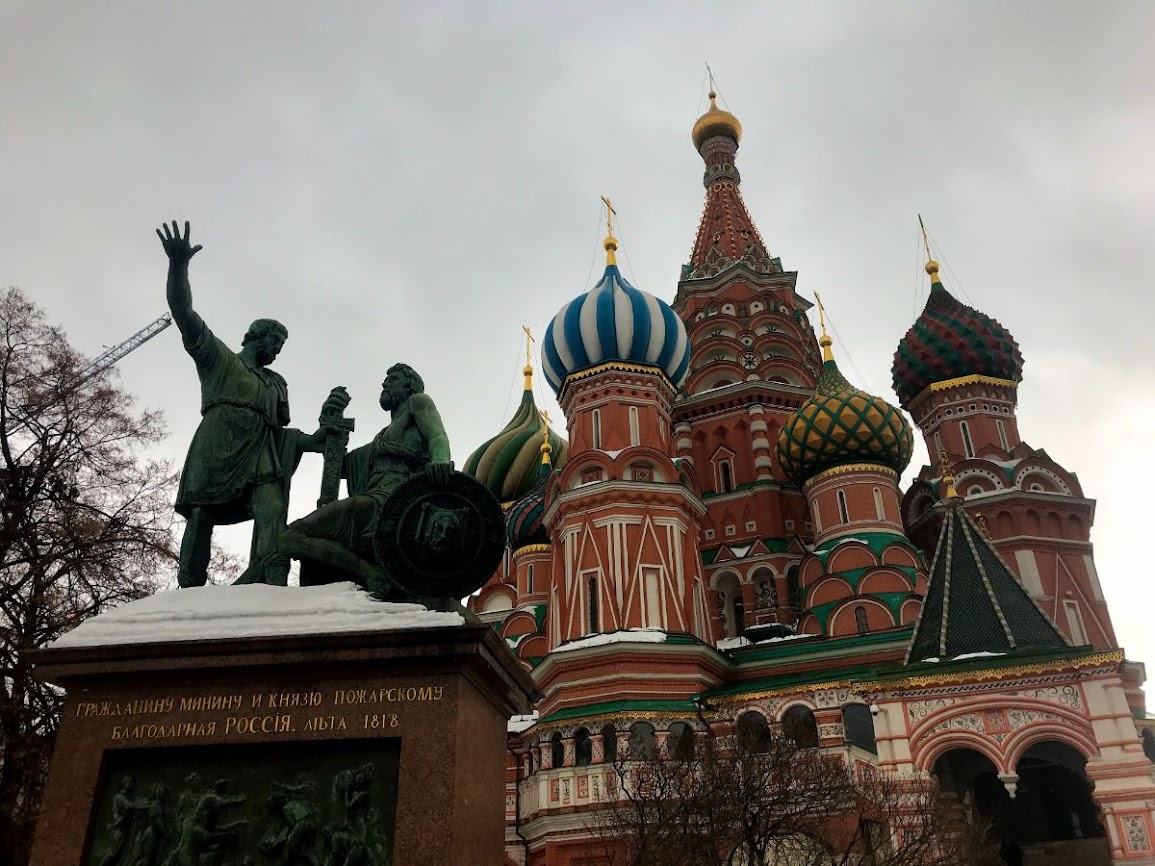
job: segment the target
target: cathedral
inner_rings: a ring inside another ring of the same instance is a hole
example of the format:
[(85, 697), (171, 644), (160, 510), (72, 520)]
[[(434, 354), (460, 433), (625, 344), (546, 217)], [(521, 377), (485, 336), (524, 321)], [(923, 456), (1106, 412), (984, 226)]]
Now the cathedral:
[[(522, 402), (506, 427), (472, 453), (463, 469), (489, 487), (505, 508), (508, 546), (502, 565), (469, 604), (527, 667), (544, 695), (534, 714), (510, 723), (506, 799), (507, 865), (570, 866), (589, 863), (589, 814), (604, 802), (618, 755), (687, 753), (703, 735), (703, 706), (719, 726), (773, 731), (886, 773), (935, 781), (965, 804), (1005, 810), (1028, 863), (1155, 864), (1155, 742), (1144, 707), (1144, 666), (1123, 657), (1096, 572), (1090, 535), (1094, 509), (1073, 472), (1023, 440), (1015, 414), (1024, 358), (1011, 332), (993, 317), (956, 300), (927, 251), (930, 290), (923, 311), (898, 341), (892, 366), (894, 397), (867, 394), (846, 381), (817, 304), (797, 292), (797, 277), (768, 249), (743, 199), (736, 159), (743, 128), (710, 94), (710, 108), (692, 127), (692, 141), (704, 163), (705, 206), (689, 258), (669, 302), (629, 284), (616, 265), (617, 242), (609, 223), (602, 279), (557, 311), (542, 338), (540, 368), (566, 416), (565, 437), (554, 431), (535, 405), (528, 357)], [(898, 484), (912, 457), (916, 426), (932, 459), (904, 492)]]

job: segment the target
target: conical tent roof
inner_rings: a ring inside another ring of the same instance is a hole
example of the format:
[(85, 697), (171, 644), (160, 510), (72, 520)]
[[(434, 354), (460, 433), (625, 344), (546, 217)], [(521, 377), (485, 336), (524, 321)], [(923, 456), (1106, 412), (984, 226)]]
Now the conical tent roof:
[(930, 659), (950, 659), (961, 655), (985, 652), (1006, 653), (1024, 649), (1064, 648), (1069, 645), (1057, 628), (1030, 597), (989, 541), (961, 505), (962, 498), (947, 499), (947, 511), (936, 549), (924, 604), (913, 634), (907, 656), (907, 664)]

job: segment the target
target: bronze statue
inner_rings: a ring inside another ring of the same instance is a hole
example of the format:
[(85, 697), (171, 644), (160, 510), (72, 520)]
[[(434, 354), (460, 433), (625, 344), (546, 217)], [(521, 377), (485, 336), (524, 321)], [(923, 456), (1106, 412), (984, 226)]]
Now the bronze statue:
[[(425, 394), (422, 379), (409, 365), (397, 364), (388, 369), (380, 397), (380, 406), (391, 414), (391, 423), (381, 430), (372, 442), (348, 453), (341, 462), (341, 477), (346, 479), (349, 497), (324, 505), (307, 516), (290, 524), (277, 543), (276, 552), (259, 565), (255, 559), (250, 568), (275, 568), (278, 574), (287, 564), (285, 557), (307, 560), (357, 581), (384, 598), (392, 585), (373, 555), (373, 539), (382, 507), (400, 484), (421, 472), (435, 485), (445, 485), (453, 473), (448, 438), (438, 411), (431, 398)], [(336, 406), (342, 397), (335, 392), (329, 399)]]
[[(323, 426), (311, 435), (287, 426), (290, 419), (286, 381), (268, 367), (280, 352), (289, 334), (284, 325), (274, 319), (258, 319), (251, 324), (237, 354), (215, 336), (193, 307), (188, 274), (189, 261), (203, 247), (191, 245), (189, 222), (185, 222), (183, 238), (175, 221), (156, 231), (169, 258), (167, 301), (187, 351), (194, 360), (201, 386), (201, 421), (191, 443), (181, 477), (175, 508), (187, 521), (180, 552), (178, 580), (181, 587), (205, 585), (213, 526), (254, 520), (251, 563), (268, 558), (286, 524), (289, 482), (303, 452), (323, 450), (328, 431)], [(281, 586), (287, 583), (288, 563), (282, 569), (272, 560), (270, 566), (250, 575)], [(322, 409), (322, 414), (332, 413), (333, 394)]]

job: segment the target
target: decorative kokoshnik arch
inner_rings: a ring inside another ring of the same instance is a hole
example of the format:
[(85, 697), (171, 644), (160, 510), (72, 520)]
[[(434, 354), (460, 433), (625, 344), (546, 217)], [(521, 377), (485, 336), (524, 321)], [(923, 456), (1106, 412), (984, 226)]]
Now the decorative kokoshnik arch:
[(1001, 773), (1013, 773), (1018, 760), (1031, 745), (1046, 740), (1066, 743), (1090, 760), (1100, 755), (1090, 723), (1082, 712), (1042, 699), (1018, 697), (986, 697), (951, 704), (930, 713), (910, 730), (909, 739), (912, 762), (917, 769), (930, 773), (940, 755), (955, 748), (970, 748), (990, 758)]

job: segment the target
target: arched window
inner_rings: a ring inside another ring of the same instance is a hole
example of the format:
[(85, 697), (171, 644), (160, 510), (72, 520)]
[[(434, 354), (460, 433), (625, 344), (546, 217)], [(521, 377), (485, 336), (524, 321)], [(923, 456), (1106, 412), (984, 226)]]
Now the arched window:
[(768, 751), (770, 747), (771, 737), (769, 726), (765, 716), (756, 711), (751, 710), (743, 713), (739, 716), (735, 728), (737, 749), (739, 753), (750, 754), (760, 753)]
[(968, 425), (965, 420), (960, 423), (960, 429), (963, 441), (965, 457), (972, 458), (975, 454), (971, 438)]
[(594, 448), (601, 448), (602, 435), (600, 410), (594, 409), (592, 412), (592, 439)]
[(657, 756), (657, 741), (655, 731), (652, 725), (646, 722), (636, 722), (630, 727), (628, 752), (630, 760), (655, 760)]
[(880, 488), (873, 488), (873, 493), (876, 510), (876, 516), (879, 521), (883, 521), (886, 519), (886, 515), (882, 496)]
[(601, 732), (603, 751), (603, 761), (606, 763), (614, 763), (617, 759), (617, 732), (614, 724), (607, 724), (602, 727)]
[(857, 606), (854, 610), (855, 623), (858, 634), (863, 635), (867, 634), (869, 630), (866, 611), (863, 606)]
[(849, 518), (846, 498), (844, 491), (838, 490), (836, 494), (839, 514), (841, 523), (849, 523)]
[(630, 406), (628, 413), (629, 417), (630, 439), (632, 447), (640, 445), (640, 434), (639, 411), (637, 406)]
[(1001, 445), (1004, 451), (1010, 451), (1004, 423), (1001, 419), (996, 419), (995, 424)]
[(804, 748), (817, 747), (819, 743), (817, 724), (814, 714), (809, 708), (801, 705), (795, 705), (786, 711), (782, 718), (783, 735), (800, 747)]
[(727, 493), (733, 490), (732, 464), (728, 459), (719, 463), (720, 485), (720, 493)]
[(527, 593), (534, 593), (534, 569), (533, 564), (529, 564), (527, 570)]
[(596, 577), (590, 577), (587, 584), (588, 596), (588, 629), (587, 633), (592, 634), (599, 632), (598, 599), (598, 582)]
[(576, 766), (588, 766), (592, 761), (593, 743), (588, 729), (583, 727), (577, 730), (574, 735), (575, 763)]
[(845, 742), (849, 744), (873, 753), (877, 753), (877, 747), (875, 739), (875, 729), (873, 717), (869, 709), (861, 704), (847, 704), (842, 709), (842, 716)]
[(670, 725), (667, 740), (667, 750), (670, 758), (679, 761), (692, 761), (695, 757), (695, 738), (693, 729), (687, 724), (683, 722), (676, 722)]
[(564, 766), (565, 758), (565, 751), (564, 746), (560, 732), (554, 732), (551, 737), (551, 768), (559, 768)]
[(799, 576), (799, 565), (793, 565), (788, 569), (787, 576), (787, 581), (790, 600), (790, 603), (794, 610), (796, 618), (800, 616), (802, 609), (802, 594)]

